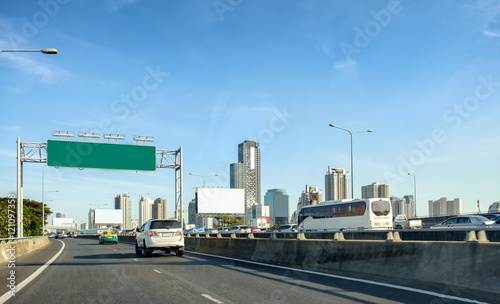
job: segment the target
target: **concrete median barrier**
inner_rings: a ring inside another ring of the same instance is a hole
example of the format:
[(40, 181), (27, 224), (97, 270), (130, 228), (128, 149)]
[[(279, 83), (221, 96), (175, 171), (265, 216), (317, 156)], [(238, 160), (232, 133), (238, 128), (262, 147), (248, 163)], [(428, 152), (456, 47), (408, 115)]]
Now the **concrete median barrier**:
[(498, 258), (500, 251), (500, 243), (462, 242), (413, 242), (390, 240), (382, 241), (324, 240), (284, 239), (220, 238), (188, 237), (186, 243), (187, 250), (297, 268), (344, 275), (353, 275), (403, 284), (416, 284), (430, 286), (434, 288), (458, 288), (469, 293), (487, 293), (498, 294), (500, 282), (500, 264)]
[(18, 240), (14, 240), (0, 243), (0, 249), (2, 253), (0, 259), (0, 263), (6, 263), (14, 260), (33, 251), (40, 249), (48, 245), (50, 241), (47, 236), (39, 236), (41, 237), (25, 238)]

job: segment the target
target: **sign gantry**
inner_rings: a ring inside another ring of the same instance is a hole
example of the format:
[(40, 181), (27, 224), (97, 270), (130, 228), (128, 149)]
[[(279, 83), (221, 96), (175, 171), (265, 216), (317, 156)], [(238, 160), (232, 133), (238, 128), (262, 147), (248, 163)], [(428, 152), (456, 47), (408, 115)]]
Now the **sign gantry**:
[[(17, 238), (23, 237), (23, 163), (45, 163), (49, 166), (56, 167), (85, 168), (96, 168), (101, 169), (154, 171), (158, 168), (169, 168), (175, 170), (175, 217), (183, 225), (183, 212), (179, 212), (183, 209), (182, 192), (182, 146), (177, 150), (156, 150), (155, 146), (137, 145), (131, 145), (111, 143), (104, 143), (61, 140), (49, 140), (45, 143), (22, 142), (18, 136), (17, 144)], [(57, 130), (52, 135), (64, 138), (74, 137), (73, 131), (63, 131)], [(134, 141), (152, 142), (152, 136), (134, 135)], [(94, 131), (92, 140), (98, 136)]]

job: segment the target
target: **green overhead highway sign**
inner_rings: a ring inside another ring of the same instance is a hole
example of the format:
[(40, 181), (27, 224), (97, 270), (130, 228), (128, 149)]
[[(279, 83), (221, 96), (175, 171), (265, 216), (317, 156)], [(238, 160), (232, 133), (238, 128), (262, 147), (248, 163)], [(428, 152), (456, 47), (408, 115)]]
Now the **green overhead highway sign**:
[(152, 146), (129, 145), (121, 144), (85, 142), (55, 140), (47, 140), (47, 165), (55, 167), (90, 168), (105, 169), (128, 170), (156, 171), (156, 147)]

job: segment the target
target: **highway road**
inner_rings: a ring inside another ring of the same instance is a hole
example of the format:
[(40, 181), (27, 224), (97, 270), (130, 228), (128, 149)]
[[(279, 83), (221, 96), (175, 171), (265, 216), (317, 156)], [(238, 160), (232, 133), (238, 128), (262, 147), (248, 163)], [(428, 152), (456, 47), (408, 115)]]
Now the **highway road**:
[[(8, 290), (7, 284), (2, 284), (0, 303), (102, 303), (270, 303), (367, 303), (430, 303), (434, 304), (449, 303), (485, 303), (463, 296), (451, 287), (443, 290), (425, 291), (411, 288), (372, 283), (366, 280), (340, 277), (271, 266), (186, 252), (182, 257), (155, 252), (152, 257), (144, 257), (135, 255), (133, 244), (122, 243), (115, 245), (107, 244), (99, 245), (97, 239), (77, 239), (51, 240), (50, 245), (29, 255), (16, 259), (15, 276), (16, 285), (19, 289), (14, 297), (7, 294)], [(9, 268), (4, 264), (1, 268), (1, 275), (5, 282), (9, 275)], [(35, 277), (36, 273), (44, 264), (45, 268)], [(50, 265), (45, 264), (56, 256)], [(448, 294), (444, 298), (440, 294)]]

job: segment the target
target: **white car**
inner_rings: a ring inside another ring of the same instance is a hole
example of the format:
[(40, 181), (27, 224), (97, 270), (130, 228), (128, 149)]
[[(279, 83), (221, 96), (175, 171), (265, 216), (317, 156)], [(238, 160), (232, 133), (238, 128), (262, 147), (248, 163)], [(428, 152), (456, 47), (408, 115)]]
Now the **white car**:
[(182, 256), (184, 252), (184, 238), (183, 231), (180, 224), (177, 220), (167, 219), (151, 219), (146, 222), (137, 232), (135, 244), (135, 250), (137, 255), (150, 256), (153, 251), (157, 250), (161, 250), (168, 254), (174, 250), (177, 256)]
[(245, 225), (236, 225), (231, 227), (228, 232), (231, 233), (251, 233), (251, 228), (249, 226)]

